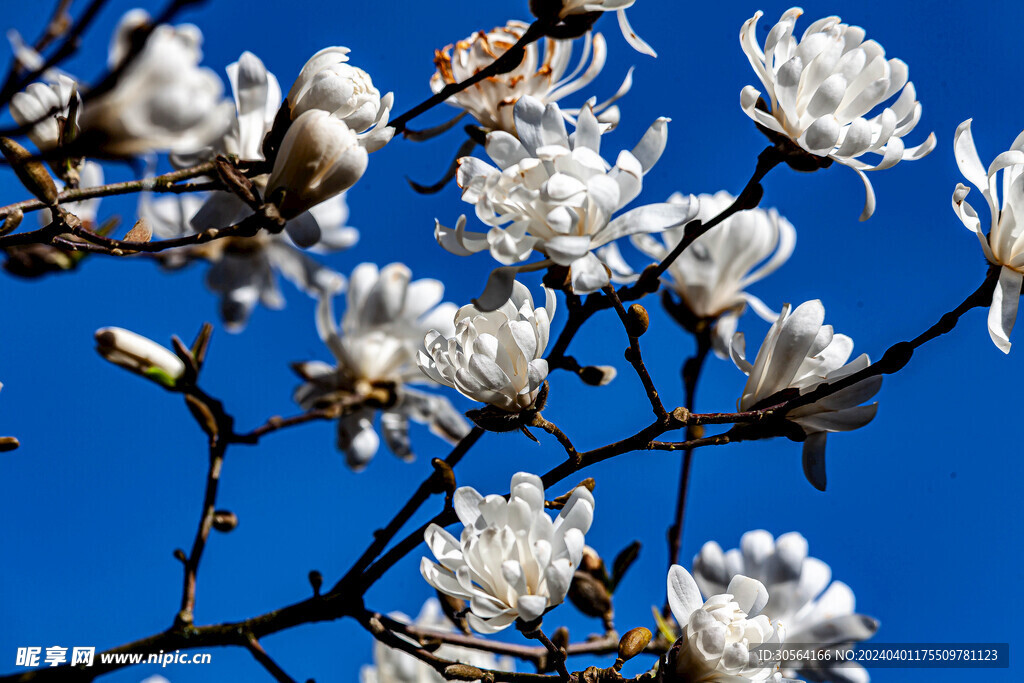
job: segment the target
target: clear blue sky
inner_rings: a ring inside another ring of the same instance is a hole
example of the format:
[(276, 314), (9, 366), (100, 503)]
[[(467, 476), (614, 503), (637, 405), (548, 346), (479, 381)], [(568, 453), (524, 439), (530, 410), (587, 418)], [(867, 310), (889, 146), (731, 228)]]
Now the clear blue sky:
[[(93, 258), (76, 273), (29, 282), (0, 276), (0, 433), (18, 435), (23, 447), (0, 461), (0, 673), (12, 673), (17, 646), (88, 645), (107, 648), (166, 628), (178, 607), (182, 571), (171, 550), (192, 543), (207, 462), (203, 439), (178, 399), (102, 361), (91, 348), (94, 329), (117, 324), (165, 342), (173, 332), (188, 338), (217, 312), (198, 267), (169, 275), (144, 262)], [(877, 419), (866, 429), (829, 438), (829, 492), (814, 491), (801, 475), (798, 445), (781, 439), (697, 452), (683, 553), (689, 559), (707, 539), (734, 548), (744, 530), (801, 531), (817, 556), (856, 592), (859, 611), (880, 618), (883, 642), (1021, 642), (1018, 588), (1021, 581), (1019, 382), (1024, 373), (1024, 329), (1008, 358), (990, 343), (981, 309), (969, 313), (955, 332), (922, 348), (906, 370), (884, 382)], [(978, 245), (950, 209), (950, 194), (960, 178), (951, 152), (954, 127), (970, 116), (983, 162), (1007, 148), (1023, 126), (1019, 45), (1024, 11), (1018, 3), (888, 2), (884, 6), (845, 1), (805, 4), (805, 23), (831, 12), (862, 26), (894, 56), (906, 61), (925, 112), (908, 145), (934, 130), (940, 141), (932, 156), (872, 176), (879, 203), (874, 218), (858, 224), (864, 191), (854, 172), (839, 166), (810, 175), (779, 168), (766, 181), (765, 205), (777, 207), (796, 227), (799, 239), (791, 261), (752, 290), (772, 307), (821, 298), (829, 322), (875, 358), (892, 342), (916, 335), (981, 283), (986, 267)], [(421, 479), (445, 446), (419, 427), (412, 436), (420, 457), (409, 466), (382, 451), (364, 473), (352, 474), (333, 447), (333, 425), (316, 424), (267, 438), (258, 448), (232, 450), (225, 466), (220, 503), (241, 519), (235, 533), (213, 536), (200, 570), (197, 623), (242, 619), (307, 597), (307, 571), (318, 568), (332, 584)], [(606, 151), (631, 147), (656, 116), (671, 116), (668, 153), (645, 179), (643, 202), (661, 201), (676, 190), (697, 193), (741, 189), (765, 141), (739, 107), (740, 89), (756, 81), (736, 38), (756, 3), (674, 3), (639, 0), (629, 14), (635, 30), (660, 52), (657, 61), (635, 53), (623, 41), (612, 16), (597, 23), (611, 45), (608, 66), (588, 91), (602, 99), (615, 90), (629, 65), (636, 65), (634, 90), (621, 102), (623, 124), (604, 141)], [(317, 1), (232, 3), (213, 0), (184, 16), (204, 29), (206, 63), (220, 72), (244, 50), (256, 52), (287, 89), (306, 58), (325, 45), (346, 45), (382, 91), (394, 90), (399, 112), (427, 96), (434, 49), (512, 18), (529, 19), (525, 0), (379, 4)], [(417, 276), (443, 278), (449, 300), (462, 304), (478, 293), (493, 262), (485, 255), (462, 259), (445, 253), (432, 240), (434, 216), (450, 223), (465, 209), (454, 186), (434, 197), (416, 196), (401, 178), (431, 181), (442, 173), (460, 140), (456, 132), (421, 145), (399, 140), (372, 156), (370, 170), (350, 194), (351, 223), (362, 231), (359, 245), (326, 261), (346, 274), (361, 261), (405, 261)], [(619, 630), (650, 622), (650, 607), (664, 600), (666, 548), (679, 455), (639, 453), (596, 466), (596, 520), (587, 542), (609, 558), (635, 538), (645, 547), (615, 601)], [(257, 310), (244, 334), (215, 333), (204, 383), (248, 428), (275, 414), (293, 414), (291, 361), (330, 358), (314, 332), (312, 300), (285, 284), (286, 310)], [(626, 338), (612, 315), (605, 314), (588, 325), (572, 349), (579, 359), (621, 369), (612, 387), (594, 390), (565, 373), (553, 377), (547, 414), (586, 449), (629, 434), (649, 419), (640, 386), (621, 357)], [(350, 620), (303, 627), (264, 639), (267, 650), (298, 680), (350, 681), (371, 657), (371, 639)], [(515, 470), (545, 471), (561, 457), (553, 442), (535, 446), (518, 434), (488, 435), (466, 459), (458, 480), (486, 492), (505, 492)], [(678, 371), (693, 345), (651, 299), (652, 330), (643, 340), (649, 365), (669, 405), (683, 403)], [(419, 577), (417, 551), (369, 592), (369, 607), (415, 614), (431, 590)], [(214, 650), (214, 666), (163, 670), (172, 683), (269, 679), (243, 649)], [(729, 362), (710, 359), (700, 393), (699, 410), (732, 410), (746, 378)], [(112, 2), (69, 70), (85, 79), (100, 73), (110, 29), (130, 3)], [(1012, 681), (1022, 677), (1017, 665), (1009, 671), (874, 670), (873, 681)], [(34, 39), (45, 18), (35, 3), (6, 3), (3, 20)], [(581, 637), (601, 627), (566, 605), (548, 617)], [(100, 215), (133, 218), (132, 201), (104, 200)], [(755, 344), (768, 326), (748, 313), (739, 324)], [(112, 683), (138, 681), (156, 671), (138, 667), (107, 677)], [(23, 198), (10, 175), (0, 174), (2, 203)], [(788, 5), (761, 3), (769, 27)], [(443, 106), (416, 124), (445, 120), (452, 111)], [(111, 166), (109, 179), (128, 178), (131, 170)]]

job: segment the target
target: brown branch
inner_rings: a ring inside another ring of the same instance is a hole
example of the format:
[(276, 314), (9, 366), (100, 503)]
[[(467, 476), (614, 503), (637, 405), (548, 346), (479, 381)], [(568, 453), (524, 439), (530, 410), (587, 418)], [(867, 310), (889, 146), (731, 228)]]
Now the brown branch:
[[(636, 330), (636, 322), (625, 309), (613, 286), (610, 284), (604, 287), (605, 294), (612, 303), (627, 333), (629, 340), (629, 346), (624, 357), (630, 362), (643, 385), (655, 415), (659, 420), (664, 421), (668, 419), (668, 415), (661, 401), (656, 388), (643, 360), (638, 336), (647, 330), (645, 321), (642, 330)], [(633, 308), (643, 310), (636, 304)], [(646, 311), (642, 314), (646, 320)]]
[(274, 678), (279, 683), (296, 683), (268, 654), (253, 634), (247, 632), (247, 648), (253, 656)]
[(554, 644), (550, 639), (541, 629), (539, 623), (534, 627), (525, 627), (517, 620), (517, 626), (526, 638), (538, 640), (549, 654), (551, 663), (558, 672), (563, 682), (568, 682), (570, 677), (566, 665), (566, 652)]
[(569, 437), (556, 425), (546, 419), (538, 412), (533, 415), (530, 424), (543, 430), (555, 437), (565, 450), (570, 456), (575, 456), (577, 452)]

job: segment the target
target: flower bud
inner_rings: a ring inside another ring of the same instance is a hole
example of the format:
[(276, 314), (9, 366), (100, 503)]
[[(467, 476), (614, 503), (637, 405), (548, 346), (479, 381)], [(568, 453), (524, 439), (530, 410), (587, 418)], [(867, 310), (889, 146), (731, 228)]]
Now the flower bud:
[(48, 205), (53, 205), (57, 202), (58, 191), (53, 180), (42, 163), (33, 159), (32, 153), (10, 138), (0, 137), (0, 150), (26, 188), (36, 196), (39, 200)]
[(478, 668), (467, 664), (453, 664), (446, 667), (444, 671), (444, 677), (449, 680), (472, 681), (479, 681), (487, 677), (485, 672)]
[(213, 528), (220, 532), (225, 533), (232, 531), (238, 526), (238, 518), (234, 513), (226, 510), (215, 510), (213, 520)]
[(617, 376), (617, 370), (611, 366), (585, 366), (579, 370), (578, 374), (581, 380), (586, 384), (593, 386), (603, 386), (608, 384)]
[(594, 617), (602, 617), (612, 609), (611, 598), (604, 584), (600, 581), (584, 571), (576, 571), (568, 592), (568, 596), (573, 605), (586, 615)]
[(17, 449), (20, 445), (19, 440), (15, 437), (0, 437), (0, 452), (8, 452)]
[(323, 579), (322, 573), (317, 570), (311, 570), (308, 575), (308, 580), (315, 596), (319, 596), (322, 587)]
[(363, 175), (368, 163), (368, 156), (355, 133), (341, 120), (322, 110), (310, 110), (298, 117), (289, 128), (283, 140), (271, 174), (267, 182), (267, 195), (276, 205), (285, 219), (291, 219), (350, 188)]
[(168, 388), (173, 388), (184, 373), (185, 369), (184, 362), (169, 350), (142, 336), (125, 329), (114, 327), (105, 327), (95, 332), (96, 349), (105, 359), (130, 371), (150, 379)]
[(627, 324), (629, 336), (638, 337), (643, 335), (647, 330), (649, 326), (649, 316), (645, 308), (639, 304), (632, 304), (627, 312)]
[(377, 114), (380, 108), (381, 97), (369, 74), (360, 68), (342, 63), (325, 68), (315, 75), (291, 107), (291, 115), (293, 120), (306, 111), (317, 109), (325, 111), (342, 120), (354, 131), (361, 132), (371, 126), (377, 119)]
[(643, 627), (638, 627), (632, 629), (622, 636), (619, 642), (618, 649), (618, 658), (624, 662), (629, 660), (641, 653), (651, 641), (652, 637), (651, 631)]

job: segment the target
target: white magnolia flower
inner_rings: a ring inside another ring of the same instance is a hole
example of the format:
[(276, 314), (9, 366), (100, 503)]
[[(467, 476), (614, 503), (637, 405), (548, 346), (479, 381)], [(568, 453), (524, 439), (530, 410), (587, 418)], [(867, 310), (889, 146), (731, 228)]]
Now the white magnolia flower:
[(307, 112), (316, 110), (323, 111), (340, 120), (355, 134), (367, 152), (372, 152), (384, 146), (392, 137), (394, 129), (386, 126), (393, 103), (393, 93), (388, 93), (382, 98), (368, 73), (347, 63), (349, 47), (329, 47), (321, 50), (308, 60), (287, 95), (292, 120), (296, 121)]
[[(528, 95), (545, 104), (555, 102), (586, 87), (602, 70), (607, 58), (606, 42), (601, 34), (587, 32), (582, 57), (576, 69), (567, 75), (574, 40), (544, 39), (543, 60), (539, 41), (525, 46), (523, 60), (509, 72), (492, 76), (449, 98), (446, 102), (465, 110), (489, 131), (503, 130), (515, 136), (516, 130), (513, 115), (514, 106), (520, 97)], [(447, 85), (463, 82), (489, 66), (511, 48), (526, 32), (529, 26), (526, 22), (511, 20), (504, 26), (495, 28), (488, 32), (478, 31), (466, 39), (435, 52), (436, 73), (431, 77), (430, 87), (437, 94)], [(619, 109), (611, 105), (631, 88), (631, 69), (619, 91), (607, 101), (592, 108), (595, 113), (601, 112), (598, 120), (614, 126), (619, 120)], [(573, 111), (563, 110), (568, 115)]]
[(173, 352), (149, 339), (128, 330), (116, 327), (104, 327), (95, 332), (96, 349), (104, 359), (130, 371), (153, 380), (167, 387), (173, 387), (185, 372), (184, 362)]
[(642, 53), (657, 58), (656, 52), (634, 32), (627, 19), (625, 9), (631, 7), (637, 0), (562, 0), (562, 8), (559, 15), (563, 19), (570, 16), (595, 12), (603, 12), (616, 11), (620, 29), (624, 37), (633, 48)]
[[(869, 355), (863, 354), (847, 364), (853, 348), (853, 341), (849, 336), (833, 333), (832, 325), (823, 325), (825, 309), (818, 299), (803, 303), (790, 313), (790, 304), (785, 304), (777, 320), (771, 327), (752, 365), (746, 358), (744, 334), (737, 332), (732, 341), (731, 353), (734, 363), (749, 377), (737, 406), (740, 411), (750, 410), (766, 399), (786, 389), (797, 389), (802, 396), (825, 382), (834, 382), (870, 366)], [(798, 424), (807, 436), (803, 446), (803, 467), (808, 480), (818, 488), (825, 490), (825, 449), (827, 433), (857, 429), (869, 423), (877, 413), (877, 403), (861, 405), (880, 391), (882, 376), (873, 376), (812, 403), (789, 412), (785, 418)]]
[[(443, 683), (446, 679), (431, 666), (407, 653), (389, 647), (375, 640), (373, 652), (374, 665), (363, 665), (360, 671), (360, 683)], [(508, 657), (498, 657), (489, 652), (447, 644), (443, 644), (432, 653), (445, 660), (466, 664), (483, 669), (498, 671), (515, 671), (514, 660)], [(453, 631), (452, 624), (443, 614), (439, 603), (434, 597), (426, 601), (414, 623), (417, 628), (446, 633)], [(388, 615), (399, 621), (409, 623), (408, 617), (400, 612)]]
[[(253, 237), (229, 237), (170, 251), (164, 262), (168, 267), (179, 268), (197, 260), (208, 261), (211, 265), (206, 275), (206, 286), (220, 296), (220, 313), (228, 331), (239, 331), (245, 327), (257, 302), (271, 309), (281, 309), (286, 303), (277, 283), (277, 272), (309, 296), (317, 297), (342, 290), (346, 281), (342, 275), (320, 263), (296, 246), (301, 244), (291, 235), (304, 233), (290, 227), (297, 222), (300, 228), (312, 227), (320, 239), (312, 251), (329, 251), (346, 248), (356, 242), (359, 232), (344, 224), (349, 217), (343, 193), (288, 222), (285, 232), (272, 234), (262, 231)], [(190, 235), (204, 229), (231, 225), (250, 213), (247, 207), (230, 194), (217, 192), (205, 199), (196, 195), (161, 196), (155, 199), (146, 193), (141, 196), (138, 207), (139, 217), (146, 219), (157, 238), (170, 239)]]
[[(786, 641), (802, 645), (794, 653), (813, 643), (822, 647), (845, 647), (872, 637), (878, 628), (878, 621), (855, 612), (855, 597), (849, 586), (839, 581), (831, 582), (831, 571), (828, 565), (817, 558), (809, 557), (807, 540), (797, 532), (786, 533), (775, 539), (766, 530), (754, 530), (742, 535), (739, 549), (725, 551), (714, 541), (707, 542), (693, 561), (694, 577), (702, 593), (707, 596), (722, 593), (734, 578), (741, 575), (756, 579), (765, 585), (770, 598), (760, 613), (786, 626)], [(784, 665), (784, 674), (791, 677), (804, 676), (809, 680), (842, 683), (866, 683), (869, 679), (867, 672), (856, 662), (795, 660)]]
[[(1024, 131), (1018, 136), (1008, 151), (998, 155), (986, 171), (976, 150), (968, 119), (957, 128), (954, 145), (957, 163), (964, 177), (980, 190), (988, 205), (990, 216), (990, 225), (986, 235), (976, 210), (965, 200), (971, 189), (958, 182), (953, 195), (953, 208), (966, 227), (976, 233), (989, 263), (1001, 267), (998, 282), (994, 290), (988, 317), (988, 328), (992, 341), (1005, 353), (1009, 353), (1011, 346), (1009, 336), (1015, 323), (1024, 275)], [(998, 176), (1002, 170), (1002, 204), (1001, 209)]]
[[(578, 294), (594, 292), (610, 282), (606, 267), (592, 251), (619, 238), (641, 232), (657, 232), (693, 219), (698, 211), (696, 200), (681, 204), (656, 204), (636, 208), (613, 219), (613, 215), (639, 195), (644, 174), (656, 163), (666, 146), (668, 118), (657, 119), (632, 151), (621, 151), (613, 168), (599, 155), (602, 126), (587, 105), (581, 110), (573, 137), (569, 138), (559, 106), (523, 96), (514, 107), (517, 138), (502, 130), (488, 134), (486, 150), (499, 169), (473, 157), (462, 157), (457, 176), (464, 201), (475, 205), (477, 217), (492, 228), (486, 233), (466, 232), (464, 216), (453, 230), (438, 223), (434, 235), (443, 248), (457, 255), (470, 255), (487, 249), (498, 262), (511, 267), (494, 270), (485, 293), (478, 301), (483, 308), (495, 308), (509, 298), (515, 272), (542, 268), (554, 264), (570, 267), (573, 290)], [(534, 250), (544, 255), (545, 260), (521, 266), (512, 266), (526, 260)]]
[[(81, 101), (76, 82), (68, 76), (59, 75), (54, 83), (32, 83), (22, 92), (17, 93), (12, 97), (9, 108), (11, 115), (19, 126), (25, 126), (37, 122), (28, 130), (27, 135), (40, 151), (53, 148), (62, 140), (61, 127), (77, 128), (77, 114), (74, 120), (69, 120), (71, 113), (71, 102), (75, 101), (79, 108)], [(58, 121), (58, 116), (67, 122), (62, 124)]]
[(681, 629), (681, 634), (669, 654), (671, 671), (682, 681), (695, 681), (739, 683), (743, 681), (780, 681), (777, 663), (762, 663), (758, 654), (750, 651), (761, 646), (779, 646), (785, 638), (786, 630), (782, 624), (760, 613), (768, 600), (768, 593), (761, 582), (745, 576), (734, 576), (724, 592), (703, 600), (694, 578), (680, 565), (672, 565), (668, 575), (668, 601), (674, 618)]
[[(933, 132), (917, 147), (905, 148), (902, 137), (911, 132), (920, 119), (922, 106), (917, 101), (915, 87), (908, 80), (908, 66), (899, 59), (886, 60), (884, 49), (874, 40), (865, 40), (864, 28), (843, 24), (837, 16), (823, 18), (810, 25), (799, 40), (794, 36), (794, 26), (802, 11), (799, 7), (785, 12), (769, 33), (763, 49), (756, 43), (756, 25), (763, 12), (758, 11), (740, 30), (741, 46), (767, 93), (768, 111), (758, 108), (761, 92), (749, 84), (741, 92), (741, 106), (749, 117), (765, 128), (790, 139), (809, 154), (830, 159), (854, 169), (863, 181), (867, 194), (865, 207), (860, 219), (865, 220), (874, 213), (875, 201), (873, 189), (864, 171), (887, 169), (902, 160), (918, 160), (934, 149), (936, 142)], [(898, 98), (870, 119), (864, 117), (898, 93)], [(858, 158), (866, 154), (875, 155), (879, 160), (873, 165)]]
[(495, 311), (483, 312), (473, 305), (463, 306), (456, 315), (454, 335), (431, 329), (424, 339), (424, 349), (419, 351), (418, 363), (423, 372), (434, 381), (454, 388), (468, 398), (490, 404), (509, 412), (516, 412), (532, 407), (548, 372), (547, 362), (543, 357), (549, 338), (550, 326), (555, 311), (556, 299), (551, 289), (545, 288), (546, 303), (544, 308), (535, 309), (531, 293), (525, 285), (515, 281), (511, 298)]
[[(347, 307), (338, 330), (330, 296), (322, 296), (317, 311), (317, 328), (321, 338), (335, 357), (336, 367), (317, 361), (295, 365), (296, 370), (306, 382), (295, 391), (295, 400), (305, 409), (331, 404), (348, 397), (373, 397), (375, 392), (382, 392), (395, 402), (382, 402), (381, 429), (386, 445), (396, 455), (408, 461), (413, 457), (408, 434), (409, 420), (427, 424), (435, 434), (455, 443), (470, 431), (462, 417), (444, 397), (412, 389), (408, 384), (425, 383), (426, 379), (414, 362), (416, 349), (428, 329), (441, 329), (452, 333), (455, 305), (441, 302), (445, 286), (439, 281), (425, 278), (411, 283), (411, 271), (404, 265), (396, 262), (379, 270), (374, 264), (363, 263), (352, 272), (347, 295)], [(375, 409), (364, 402), (343, 414), (338, 423), (337, 445), (346, 455), (349, 467), (361, 470), (377, 452), (380, 440), (374, 428)]]
[[(197, 27), (187, 24), (174, 27), (165, 24), (155, 27), (141, 50), (121, 73), (114, 88), (89, 101), (79, 117), (80, 128), (111, 154), (132, 155), (161, 150), (186, 153), (202, 149), (223, 134), (231, 122), (231, 103), (222, 98), (223, 88), (220, 80), (212, 70), (199, 67), (201, 34)], [(133, 32), (149, 20), (143, 10), (132, 10), (121, 19), (112, 42), (108, 62), (115, 69), (128, 54)]]
[(481, 633), (495, 633), (509, 626), (517, 619), (527, 624), (540, 619), (546, 611), (564, 601), (574, 573), (582, 558), (585, 534), (590, 528), (594, 511), (594, 498), (587, 488), (577, 486), (554, 521), (546, 514), (543, 484), (538, 476), (522, 472), (512, 476), (509, 499), (494, 494), (484, 497), (471, 487), (459, 487), (453, 497), (454, 508), (464, 527), (459, 540), (434, 523), (425, 531), (425, 541), (440, 564), (421, 558), (421, 573), (428, 583), (443, 593), (469, 601), (470, 609), (466, 616), (470, 626)]
[[(672, 262), (666, 274), (667, 283), (696, 318), (714, 320), (713, 346), (717, 354), (725, 358), (739, 318), (748, 304), (760, 317), (772, 323), (777, 317), (760, 299), (745, 291), (748, 286), (766, 277), (786, 262), (794, 249), (796, 238), (795, 228), (774, 209), (768, 210), (757, 208), (736, 213), (697, 239)], [(658, 262), (662, 260), (683, 240), (683, 228), (668, 228), (660, 239), (644, 234), (632, 235), (631, 240), (636, 247)], [(713, 195), (699, 194), (699, 220), (706, 222), (719, 214), (733, 203), (734, 197), (724, 190)], [(687, 201), (684, 196), (676, 193), (668, 201), (674, 203)]]

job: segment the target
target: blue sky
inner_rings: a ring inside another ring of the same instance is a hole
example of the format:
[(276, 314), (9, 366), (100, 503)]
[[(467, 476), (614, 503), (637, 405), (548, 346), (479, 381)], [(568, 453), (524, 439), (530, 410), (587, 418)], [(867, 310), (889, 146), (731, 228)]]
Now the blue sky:
[[(204, 441), (178, 399), (102, 361), (91, 348), (94, 329), (118, 324), (164, 342), (174, 333), (187, 338), (216, 314), (216, 300), (202, 286), (202, 267), (166, 275), (148, 263), (90, 258), (78, 272), (32, 282), (0, 277), (0, 433), (18, 435), (24, 446), (0, 461), (0, 673), (13, 672), (17, 646), (93, 645), (103, 649), (161, 630), (172, 621), (180, 597), (181, 569), (171, 552), (192, 542), (207, 461)], [(689, 559), (708, 539), (733, 548), (748, 529), (802, 532), (816, 555), (856, 592), (858, 610), (881, 619), (881, 642), (1011, 642), (1020, 642), (1017, 587), (1021, 582), (1019, 412), (1022, 348), (1005, 357), (989, 341), (983, 310), (974, 310), (953, 333), (922, 348), (907, 369), (884, 382), (877, 419), (865, 429), (829, 438), (829, 492), (814, 491), (800, 474), (799, 445), (780, 439), (697, 452), (682, 556)], [(864, 191), (854, 172), (839, 166), (809, 175), (778, 168), (766, 179), (764, 205), (777, 207), (798, 229), (796, 252), (786, 265), (752, 290), (772, 307), (821, 298), (828, 321), (874, 358), (895, 341), (913, 337), (974, 290), (986, 273), (979, 245), (950, 210), (950, 194), (960, 178), (952, 153), (953, 130), (969, 116), (983, 162), (1006, 149), (1024, 125), (1020, 87), (1024, 67), (1015, 50), (1024, 11), (1018, 3), (887, 3), (883, 7), (845, 1), (807, 4), (799, 29), (820, 16), (836, 12), (907, 63), (925, 112), (908, 145), (935, 131), (939, 146), (929, 157), (872, 175), (878, 203), (874, 218), (858, 224)], [(240, 516), (238, 530), (212, 538), (200, 570), (197, 623), (243, 619), (307, 597), (306, 572), (318, 568), (332, 584), (447, 449), (422, 428), (413, 432), (418, 461), (406, 465), (382, 451), (364, 473), (352, 474), (333, 447), (333, 426), (316, 424), (269, 437), (258, 447), (229, 452), (219, 504)], [(671, 116), (668, 151), (646, 179), (642, 202), (660, 202), (673, 192), (739, 191), (766, 142), (738, 106), (741, 87), (757, 82), (737, 42), (738, 29), (759, 5), (738, 2), (672, 3), (639, 0), (629, 14), (635, 30), (660, 52), (656, 60), (632, 52), (610, 16), (597, 23), (609, 42), (609, 64), (588, 92), (602, 99), (615, 90), (628, 66), (636, 65), (634, 89), (621, 103), (623, 124), (604, 140), (606, 157), (633, 144), (656, 116)], [(230, 3), (213, 0), (183, 16), (203, 28), (205, 63), (220, 72), (244, 50), (256, 52), (287, 88), (305, 60), (324, 45), (346, 45), (382, 91), (394, 90), (399, 113), (427, 96), (434, 49), (509, 19), (529, 19), (525, 1), (375, 4), (316, 1)], [(441, 174), (461, 140), (456, 132), (419, 145), (398, 139), (371, 159), (370, 169), (350, 194), (351, 224), (362, 231), (359, 245), (325, 260), (345, 274), (361, 261), (409, 263), (415, 276), (442, 278), (448, 300), (461, 304), (478, 294), (493, 263), (487, 255), (457, 258), (436, 247), (432, 219), (450, 222), (467, 209), (454, 186), (431, 198), (413, 194), (402, 177), (431, 181)], [(671, 521), (679, 455), (639, 452), (596, 466), (596, 519), (586, 541), (608, 558), (636, 538), (645, 546), (615, 600), (619, 631), (650, 622), (650, 607), (664, 601), (667, 526)], [(291, 361), (330, 358), (314, 332), (312, 300), (285, 284), (286, 310), (258, 310), (243, 334), (215, 333), (203, 384), (248, 428), (275, 414), (293, 414)], [(589, 323), (572, 347), (581, 361), (617, 365), (620, 377), (607, 389), (589, 388), (567, 373), (553, 376), (547, 415), (585, 449), (631, 434), (649, 418), (641, 387), (621, 357), (626, 336), (607, 312)], [(300, 627), (265, 639), (265, 648), (298, 680), (350, 681), (371, 657), (371, 639), (350, 621)], [(486, 492), (505, 492), (515, 470), (545, 471), (559, 461), (559, 447), (545, 439), (540, 447), (515, 434), (488, 434), (460, 466), (459, 481)], [(644, 354), (668, 405), (684, 402), (678, 373), (693, 344), (652, 299)], [(404, 560), (366, 596), (371, 608), (415, 614), (430, 591), (417, 572), (421, 549)], [(174, 683), (269, 678), (245, 651), (220, 649), (212, 666), (163, 670)], [(729, 362), (711, 358), (701, 385), (698, 410), (731, 410), (746, 378)], [(129, 3), (112, 1), (68, 70), (87, 79), (101, 72), (110, 29)], [(874, 670), (873, 681), (960, 681), (957, 670)], [(45, 18), (30, 2), (5, 7), (5, 22), (34, 38)], [(601, 628), (565, 605), (546, 619), (582, 637)], [(104, 200), (99, 215), (134, 219), (132, 200)], [(753, 345), (769, 327), (749, 313), (739, 323)], [(1014, 669), (968, 673), (971, 681), (1019, 680)], [(3, 204), (24, 197), (9, 174), (0, 174)], [(156, 670), (137, 668), (108, 676), (113, 683), (140, 680)], [(789, 5), (762, 3), (764, 32)], [(453, 111), (443, 106), (416, 121), (417, 128), (445, 120)], [(127, 179), (131, 169), (111, 166), (108, 179)]]

